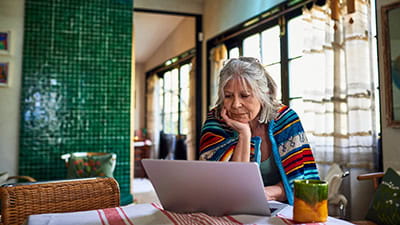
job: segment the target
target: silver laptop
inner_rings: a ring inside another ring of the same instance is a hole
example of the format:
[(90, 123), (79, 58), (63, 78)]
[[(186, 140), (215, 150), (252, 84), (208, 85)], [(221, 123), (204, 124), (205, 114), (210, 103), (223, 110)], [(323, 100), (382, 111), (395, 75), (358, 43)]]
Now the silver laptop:
[[(142, 163), (149, 178), (153, 185), (161, 204), (165, 210), (180, 213), (189, 213), (202, 212), (212, 216), (216, 216), (242, 214), (249, 214), (267, 216), (271, 216), (271, 210), (264, 193), (263, 184), (258, 165), (255, 163), (233, 162), (196, 161), (184, 160), (165, 160), (143, 159)], [(273, 207), (275, 209), (282, 208), (284, 204), (278, 204)]]

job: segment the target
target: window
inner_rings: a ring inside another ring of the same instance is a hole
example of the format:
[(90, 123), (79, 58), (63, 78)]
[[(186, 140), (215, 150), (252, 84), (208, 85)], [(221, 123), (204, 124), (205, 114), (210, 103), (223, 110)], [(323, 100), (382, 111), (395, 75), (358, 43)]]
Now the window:
[(236, 58), (240, 56), (239, 49), (238, 47), (233, 47), (235, 48), (230, 49), (228, 55), (229, 53), (229, 58)]
[[(306, 44), (304, 41), (307, 34), (306, 28), (306, 24), (302, 15), (302, 7), (298, 7), (278, 16), (273, 16), (285, 9), (295, 5), (297, 1), (289, 2), (287, 5), (283, 4), (270, 10), (270, 11), (255, 17), (258, 19), (249, 19), (250, 23), (246, 22), (208, 42), (210, 43), (222, 39), (227, 48), (228, 54), (228, 58), (243, 56), (255, 57), (260, 59), (268, 72), (274, 79), (278, 87), (278, 98), (282, 103), (287, 105), (296, 110), (301, 115), (305, 110), (306, 104), (303, 104), (304, 94), (308, 85), (309, 79), (306, 77), (309, 70), (303, 65), (307, 65), (303, 56), (303, 50)], [(375, 1), (371, 1), (372, 37), (373, 37), (371, 49), (375, 51), (373, 60), (377, 62), (377, 49), (375, 10)], [(375, 107), (379, 106), (379, 101), (378, 72), (377, 63), (372, 65), (374, 84)], [(316, 58), (315, 70), (320, 71), (324, 70), (325, 63), (316, 62), (323, 59)], [(374, 119), (377, 126), (377, 130), (380, 130), (380, 117), (377, 112)], [(312, 80), (316, 83), (326, 82), (322, 76), (320, 80)], [(260, 21), (257, 25), (250, 21)], [(230, 37), (225, 39), (223, 37)]]
[[(287, 64), (282, 64), (282, 62), (288, 59), (283, 58), (284, 54), (282, 53), (283, 49), (287, 49), (287, 47), (283, 48), (282, 41), (285, 37), (281, 31), (287, 28), (281, 28), (278, 18), (268, 23), (251, 31), (248, 35), (244, 35), (239, 38), (228, 40), (226, 43), (228, 50), (228, 55), (230, 59), (241, 55), (260, 59), (268, 72), (273, 78), (277, 85), (278, 89), (278, 99), (283, 101), (282, 96), (283, 90), (282, 86), (288, 80), (282, 80), (282, 66)], [(300, 10), (296, 15), (300, 15)], [(297, 48), (301, 50), (301, 46)]]
[[(254, 57), (262, 60), (262, 62), (269, 73), (277, 84), (278, 88), (278, 99), (281, 99), (282, 94), (281, 93), (281, 65), (280, 31), (279, 26), (275, 25), (274, 27), (268, 28), (261, 32), (252, 35), (248, 37), (243, 40), (243, 55), (245, 56)], [(238, 49), (237, 47), (233, 49)]]
[(281, 58), (280, 35), (280, 29), (278, 25), (276, 25), (267, 29), (261, 33), (262, 39), (261, 47), (262, 57), (262, 63), (266, 66), (266, 70), (270, 73), (274, 80), (277, 84), (278, 88), (278, 99), (282, 99), (281, 88)]
[(174, 134), (180, 134), (180, 135), (188, 133), (188, 124), (189, 90), (190, 92), (189, 83), (190, 71), (191, 67), (191, 63), (184, 63), (166, 71), (162, 73), (160, 84), (160, 107), (161, 111), (160, 115), (162, 119), (162, 129), (165, 133)]
[(289, 105), (296, 110), (296, 112), (300, 114), (304, 111), (303, 107), (306, 105), (302, 103), (302, 97), (304, 92), (304, 88), (307, 87), (307, 79), (304, 79), (304, 74), (307, 74), (307, 68), (304, 68), (303, 58), (302, 58), (304, 46), (303, 39), (304, 41), (304, 22), (301, 16), (296, 16), (296, 17), (289, 19), (287, 28), (288, 32), (288, 61), (289, 89)]
[[(379, 100), (377, 51), (375, 11), (375, 2), (356, 1), (354, 11), (348, 5), (330, 1), (294, 1), (287, 1), (268, 11), (244, 22), (207, 42), (207, 48), (208, 52), (217, 46), (225, 45), (227, 49), (229, 58), (240, 56), (258, 57), (268, 72), (274, 79), (278, 87), (278, 97), (282, 103), (297, 111), (310, 144), (315, 151), (315, 158), (318, 163), (330, 163), (334, 162), (350, 167), (372, 168), (376, 166), (380, 167), (380, 162), (373, 158), (379, 150), (377, 137), (380, 131)], [(331, 16), (336, 14), (330, 9), (337, 9), (346, 13), (340, 13), (334, 21)]]
[(261, 50), (260, 49), (260, 34), (258, 33), (244, 39), (243, 42), (243, 55), (245, 56), (254, 57), (259, 59)]

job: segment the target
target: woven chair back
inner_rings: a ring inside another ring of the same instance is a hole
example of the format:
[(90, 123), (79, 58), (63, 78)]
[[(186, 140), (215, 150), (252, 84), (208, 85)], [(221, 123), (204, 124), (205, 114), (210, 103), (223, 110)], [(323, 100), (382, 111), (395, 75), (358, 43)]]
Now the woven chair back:
[(86, 178), (80, 179), (53, 181), (46, 182), (24, 183), (20, 183), (9, 185), (4, 185), (0, 187), (1, 212), (1, 220), (0, 225), (22, 225), (29, 215), (48, 213), (55, 213), (81, 211), (115, 207), (120, 206), (120, 192), (118, 184), (114, 178)]

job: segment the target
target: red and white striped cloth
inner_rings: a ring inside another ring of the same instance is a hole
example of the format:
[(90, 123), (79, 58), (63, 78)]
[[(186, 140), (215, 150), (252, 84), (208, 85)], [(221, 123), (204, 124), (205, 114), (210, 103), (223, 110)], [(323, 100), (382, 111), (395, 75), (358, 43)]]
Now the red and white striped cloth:
[[(290, 218), (291, 206), (285, 207), (277, 217), (270, 217), (250, 215), (237, 215), (217, 217), (209, 216), (204, 213), (194, 213), (180, 214), (164, 210), (160, 205), (153, 203), (151, 204), (134, 204), (121, 207), (103, 209), (79, 212), (65, 213), (42, 214), (29, 216), (26, 224), (29, 225), (191, 225), (229, 225), (254, 224), (290, 225), (295, 223)], [(347, 225), (351, 223), (333, 218), (329, 218), (327, 224), (340, 224)]]

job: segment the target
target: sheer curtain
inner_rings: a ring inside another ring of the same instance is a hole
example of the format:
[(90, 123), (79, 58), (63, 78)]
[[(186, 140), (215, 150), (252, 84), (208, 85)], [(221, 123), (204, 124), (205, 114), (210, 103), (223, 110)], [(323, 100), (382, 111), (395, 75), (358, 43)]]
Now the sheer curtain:
[(210, 63), (211, 67), (210, 80), (210, 108), (214, 107), (215, 103), (216, 103), (217, 97), (219, 73), (223, 66), (223, 62), (227, 59), (227, 49), (225, 45), (221, 44), (211, 49), (210, 54)]
[(370, 12), (371, 8), (368, 2), (363, 0), (354, 1), (354, 7), (348, 7), (345, 0), (340, 4), (334, 1), (327, 1), (327, 5), (323, 6), (314, 5), (311, 9), (304, 8), (303, 13), (303, 21), (306, 27), (303, 53), (304, 67), (310, 69), (303, 75), (312, 85), (305, 87), (303, 102), (304, 106), (303, 123), (318, 163), (336, 163), (348, 167), (374, 168), (374, 157), (377, 139), (375, 117), (374, 93), (373, 64), (371, 37), (371, 17)]
[(195, 86), (196, 82), (196, 58), (194, 57), (191, 62), (190, 79), (189, 78), (190, 86), (189, 108), (188, 119), (187, 117), (188, 123), (188, 132), (186, 141), (187, 145), (188, 153), (188, 159), (191, 160), (195, 160), (196, 158), (196, 96)]
[(160, 114), (161, 110), (160, 103), (160, 79), (156, 74), (152, 74), (147, 80), (147, 88), (146, 97), (147, 107), (146, 114), (148, 134), (152, 141), (153, 145), (151, 157), (154, 158), (158, 158), (159, 154), (159, 140), (161, 128), (161, 121)]

